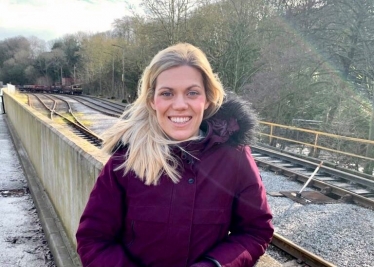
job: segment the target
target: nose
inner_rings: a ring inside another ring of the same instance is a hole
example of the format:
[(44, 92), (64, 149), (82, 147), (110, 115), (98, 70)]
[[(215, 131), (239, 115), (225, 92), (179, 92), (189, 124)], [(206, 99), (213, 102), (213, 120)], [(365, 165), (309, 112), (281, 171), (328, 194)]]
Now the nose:
[(173, 108), (176, 110), (180, 110), (187, 109), (188, 105), (187, 101), (183, 95), (179, 95), (175, 96), (173, 103)]

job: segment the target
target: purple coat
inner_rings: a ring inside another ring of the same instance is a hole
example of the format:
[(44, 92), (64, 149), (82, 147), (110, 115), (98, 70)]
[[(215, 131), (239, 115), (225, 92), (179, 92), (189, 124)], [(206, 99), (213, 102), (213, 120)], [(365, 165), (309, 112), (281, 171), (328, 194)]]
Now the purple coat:
[(214, 258), (224, 267), (251, 267), (265, 251), (273, 235), (272, 216), (266, 198), (265, 190), (257, 167), (252, 157), (249, 146), (245, 145), (251, 137), (254, 124), (251, 114), (243, 103), (236, 101), (227, 101), (214, 117), (203, 122), (201, 127), (206, 133), (206, 137), (198, 142), (183, 143), (182, 147), (195, 156), (198, 160), (177, 148), (173, 148), (176, 157), (180, 157), (182, 164), (180, 171), (182, 177), (179, 183), (175, 184), (166, 176), (162, 176), (158, 186), (146, 186), (132, 171), (123, 177), (123, 170), (115, 171), (116, 167), (123, 162), (126, 148), (122, 147), (115, 152), (104, 167), (99, 176), (80, 221), (77, 237), (78, 251), (84, 267), (116, 267), (188, 267), (206, 257)]

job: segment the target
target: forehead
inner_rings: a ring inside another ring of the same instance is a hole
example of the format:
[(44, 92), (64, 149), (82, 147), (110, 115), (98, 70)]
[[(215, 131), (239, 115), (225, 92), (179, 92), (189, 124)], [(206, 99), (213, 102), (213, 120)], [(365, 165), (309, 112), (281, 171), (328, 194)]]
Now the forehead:
[(174, 67), (164, 71), (160, 73), (156, 80), (156, 89), (164, 87), (171, 87), (171, 88), (184, 86), (188, 86), (195, 85), (203, 87), (203, 77), (200, 71), (194, 67), (188, 66), (177, 66), (179, 67)]

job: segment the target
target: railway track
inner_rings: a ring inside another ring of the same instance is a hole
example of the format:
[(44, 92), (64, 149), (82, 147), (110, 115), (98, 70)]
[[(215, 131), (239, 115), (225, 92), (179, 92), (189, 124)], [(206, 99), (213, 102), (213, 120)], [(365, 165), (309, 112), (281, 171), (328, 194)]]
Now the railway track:
[[(96, 146), (100, 146), (102, 142), (101, 138), (93, 132), (81, 122), (78, 120), (70, 106), (69, 102), (59, 97), (53, 96), (53, 97), (46, 95), (41, 96), (34, 94), (30, 94), (27, 96), (31, 95), (37, 99), (48, 112), (49, 110), (51, 119), (53, 119), (53, 116), (56, 115), (63, 119), (69, 126), (71, 126), (74, 133), (92, 144)], [(59, 101), (66, 104), (69, 117), (68, 116), (56, 111), (56, 106)], [(32, 100), (28, 100), (30, 106), (32, 106)], [(47, 98), (48, 100), (44, 99)]]
[(124, 111), (124, 107), (122, 107), (113, 103), (108, 101), (104, 101), (100, 99), (88, 97), (80, 96), (71, 96), (69, 97), (84, 105), (103, 114), (114, 117), (120, 117)]
[[(308, 186), (316, 189), (322, 194), (336, 201), (356, 204), (367, 208), (374, 209), (374, 180), (363, 177), (358, 174), (349, 173), (326, 166), (322, 165), (320, 169)], [(298, 182), (305, 183), (309, 178), (318, 165), (317, 163), (279, 152), (264, 147), (256, 146), (252, 146), (253, 156), (259, 167), (276, 172)]]
[(275, 246), (297, 259), (298, 262), (300, 262), (300, 265), (305, 267), (305, 265), (312, 267), (335, 267), (337, 266), (333, 264), (314, 254), (299, 246), (281, 235), (277, 233), (274, 233), (271, 243)]
[[(331, 164), (321, 165), (319, 171), (315, 174), (314, 171), (321, 162), (316, 159), (311, 161), (286, 153), (259, 146), (251, 146), (253, 156), (258, 166), (266, 170), (272, 171), (280, 175), (290, 178), (291, 180), (305, 184), (313, 173), (315, 178), (309, 183), (309, 187), (316, 189), (323, 195), (327, 196), (336, 203), (353, 203), (370, 209), (374, 209), (374, 178), (367, 175), (358, 173), (346, 172), (342, 169), (336, 169)], [(275, 234), (272, 241), (273, 245), (288, 253), (297, 259), (309, 266), (336, 266), (315, 255), (310, 253), (297, 245), (277, 234)], [(324, 203), (325, 199), (320, 202), (318, 198), (311, 198), (311, 203)], [(315, 193), (309, 190), (305, 196), (311, 196)], [(290, 196), (289, 192), (278, 192), (286, 196)], [(296, 194), (291, 200), (297, 200)], [(310, 204), (302, 201), (297, 202), (304, 204)], [(267, 192), (271, 195), (275, 192)], [(331, 203), (328, 199), (326, 203)]]
[(100, 102), (102, 102), (117, 109), (122, 112), (125, 110), (128, 105), (129, 104), (121, 103), (117, 102), (109, 99), (97, 97), (93, 96), (81, 95), (79, 96), (84, 99), (84, 98), (88, 98), (92, 100), (96, 100)]

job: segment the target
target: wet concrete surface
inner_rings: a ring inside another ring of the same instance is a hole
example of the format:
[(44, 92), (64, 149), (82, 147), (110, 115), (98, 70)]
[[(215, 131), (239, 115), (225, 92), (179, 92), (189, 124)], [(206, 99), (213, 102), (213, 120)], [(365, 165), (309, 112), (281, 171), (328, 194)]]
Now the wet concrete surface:
[(5, 115), (0, 115), (0, 267), (20, 266), (55, 267), (52, 255), (49, 248), (32, 198), (30, 194), (25, 176), (15, 148), (14, 147), (5, 119)]

